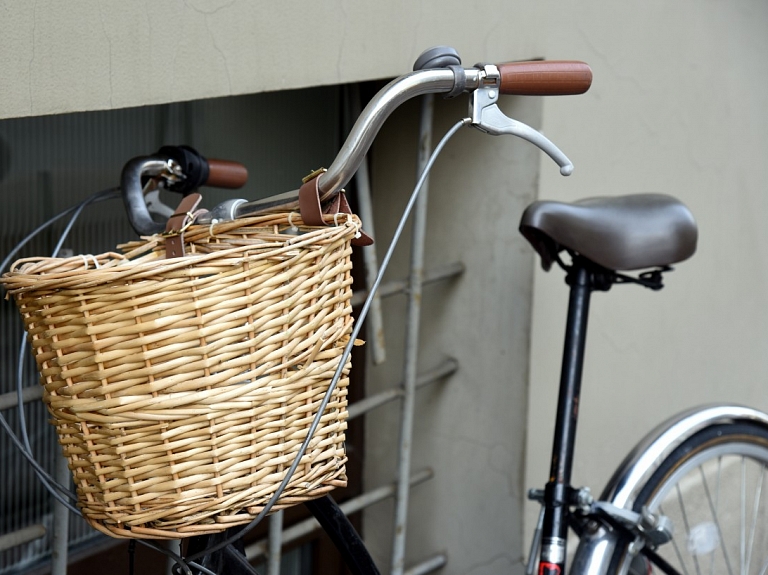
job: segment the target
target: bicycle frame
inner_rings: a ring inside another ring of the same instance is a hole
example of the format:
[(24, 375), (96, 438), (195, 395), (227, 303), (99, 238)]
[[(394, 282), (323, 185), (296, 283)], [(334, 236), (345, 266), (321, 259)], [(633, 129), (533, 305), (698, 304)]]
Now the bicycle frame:
[[(468, 117), (461, 120), (454, 128), (470, 125), (490, 135), (514, 135), (529, 141), (544, 151), (559, 165), (561, 174), (569, 175), (573, 168), (569, 159), (548, 139), (531, 128), (504, 115), (497, 105), (500, 94), (541, 95), (562, 95), (583, 93), (591, 85), (591, 72), (586, 64), (575, 62), (519, 62), (495, 65), (487, 64), (465, 69), (457, 65), (418, 70), (394, 80), (369, 103), (354, 126), (342, 149), (327, 171), (314, 174), (319, 200), (324, 200), (340, 192), (356, 171), (382, 124), (394, 109), (407, 99), (427, 93), (448, 93), (449, 97), (471, 91)], [(126, 166), (120, 180), (128, 217), (137, 233), (148, 235), (165, 232), (172, 237), (180, 229), (153, 220), (144, 201), (144, 193), (161, 188), (185, 194), (202, 185), (236, 188), (244, 183), (247, 173), (242, 166), (219, 160), (208, 161), (193, 150), (181, 148), (162, 148), (156, 155), (132, 159)], [(189, 561), (202, 557), (202, 563), (214, 565), (216, 570), (249, 572), (241, 549), (232, 546), (227, 533), (206, 539), (192, 538)], [(216, 208), (207, 215), (200, 215), (197, 223), (212, 223), (220, 217), (238, 218), (271, 207), (269, 203), (226, 202), (226, 212), (220, 215)], [(342, 543), (353, 536), (343, 530), (349, 526), (337, 520), (338, 509), (322, 501), (308, 505), (321, 522), (334, 522)], [(294, 200), (282, 198), (275, 203), (282, 210), (295, 208)], [(563, 448), (565, 467), (569, 471), (572, 440)], [(195, 208), (186, 206), (174, 216), (185, 216)], [(374, 568), (358, 561), (363, 572), (368, 573)], [(206, 572), (208, 566), (190, 563), (191, 567)], [(354, 560), (359, 553), (352, 547), (348, 553)], [(317, 423), (325, 404), (318, 409)], [(566, 524), (558, 519), (556, 523), (564, 528)], [(367, 554), (360, 554), (363, 560), (369, 559)]]
[(576, 258), (568, 273), (570, 293), (564, 349), (549, 480), (544, 490), (542, 499), (543, 515), (539, 556), (539, 575), (558, 575), (564, 572), (565, 566), (569, 507), (571, 503), (572, 488), (570, 484), (576, 431), (590, 298), (592, 291), (597, 288), (586, 261)]
[[(588, 510), (583, 516), (598, 519), (597, 510), (604, 511), (602, 524), (581, 534), (571, 571), (579, 574), (606, 575), (618, 544), (636, 535), (628, 526), (639, 522), (640, 515), (632, 512), (638, 493), (668, 455), (693, 435), (709, 427), (726, 423), (747, 422), (755, 423), (768, 430), (768, 415), (750, 408), (734, 405), (714, 405), (692, 409), (667, 420), (652, 431), (638, 444), (617, 469), (596, 504), (584, 491), (571, 486), (571, 478), (590, 299), (592, 291), (607, 291), (614, 282), (613, 277), (583, 258), (575, 255), (572, 265), (567, 268), (567, 282), (570, 287), (570, 294), (549, 480), (543, 491), (535, 492), (531, 498), (540, 500), (542, 512), (531, 549), (528, 572), (534, 568), (537, 548), (539, 565), (538, 575), (562, 575), (565, 571), (567, 552), (566, 541), (568, 528), (575, 516), (572, 507)], [(666, 573), (677, 572), (651, 550), (643, 549), (644, 553)]]

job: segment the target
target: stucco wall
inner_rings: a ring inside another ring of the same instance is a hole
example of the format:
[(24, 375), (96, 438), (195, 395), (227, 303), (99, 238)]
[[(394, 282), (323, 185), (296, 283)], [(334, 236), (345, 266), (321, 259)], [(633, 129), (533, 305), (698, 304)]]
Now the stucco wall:
[[(0, 118), (110, 108), (338, 83), (399, 75), (410, 65), (421, 50), (437, 43), (451, 43), (469, 58), (500, 58), (539, 53), (532, 48), (531, 34), (509, 33), (501, 23), (521, 17), (513, 4), (496, 0), (477, 3), (453, 3), (448, 11), (442, 2), (387, 2), (347, 0), (277, 2), (266, 0), (173, 0), (113, 2), (90, 0), (20, 2), (1, 0), (0, 9)], [(488, 26), (477, 30), (477, 20), (489, 16)]]

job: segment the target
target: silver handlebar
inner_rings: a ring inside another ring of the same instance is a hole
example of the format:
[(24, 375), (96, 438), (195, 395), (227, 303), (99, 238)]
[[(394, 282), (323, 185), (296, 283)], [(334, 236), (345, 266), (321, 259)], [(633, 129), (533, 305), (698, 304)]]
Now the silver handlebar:
[[(546, 152), (560, 167), (561, 174), (568, 175), (572, 172), (573, 167), (569, 159), (547, 138), (529, 126), (507, 117), (497, 106), (500, 84), (500, 76), (496, 66), (486, 65), (481, 67), (465, 69), (457, 66), (439, 69), (419, 70), (395, 79), (376, 94), (359, 116), (341, 149), (327, 171), (317, 176), (321, 201), (326, 200), (345, 186), (352, 178), (364, 159), (382, 125), (395, 109), (407, 100), (423, 94), (456, 92), (458, 86), (463, 91), (473, 92), (470, 108), (471, 125), (491, 135), (512, 134), (527, 140)], [(209, 223), (214, 220), (229, 219), (267, 212), (274, 209), (287, 210), (298, 209), (298, 189), (283, 194), (252, 202), (227, 202), (200, 216), (197, 221), (201, 223)]]
[[(414, 97), (429, 93), (443, 93), (452, 91), (457, 81), (461, 81), (451, 69), (416, 71), (392, 81), (369, 102), (354, 125), (345, 143), (326, 173), (321, 176), (319, 187), (322, 193), (333, 193), (344, 187), (351, 179), (363, 160), (380, 128), (393, 111), (404, 102)], [(486, 73), (477, 69), (464, 69), (466, 90), (475, 90)]]
[[(428, 93), (447, 93), (451, 98), (463, 92), (470, 92), (469, 117), (465, 119), (465, 123), (491, 135), (511, 134), (525, 139), (546, 152), (560, 167), (561, 174), (569, 175), (573, 168), (571, 162), (551, 141), (534, 129), (505, 115), (499, 108), (497, 103), (501, 88), (501, 75), (497, 66), (488, 64), (465, 69), (452, 62), (460, 62), (454, 50), (449, 50), (456, 58), (445, 60), (441, 51), (437, 59), (430, 51), (424, 52), (431, 60), (425, 64), (443, 66), (418, 70), (395, 79), (376, 94), (361, 113), (336, 157), (328, 169), (316, 177), (321, 202), (327, 200), (346, 186), (359, 168), (383, 124), (395, 109), (411, 98)], [(165, 225), (154, 220), (147, 208), (141, 183), (146, 176), (172, 182), (185, 174), (175, 174), (174, 167), (166, 163), (168, 158), (152, 156), (132, 159), (125, 167), (121, 184), (130, 221), (139, 234), (148, 235), (165, 230)], [(295, 210), (299, 208), (298, 189), (257, 201), (229, 200), (198, 216), (197, 223), (208, 224), (215, 220), (226, 220), (275, 211)], [(555, 93), (582, 93), (588, 86), (583, 81), (574, 92), (550, 92)]]
[[(485, 76), (485, 71), (477, 69), (464, 69), (464, 78), (457, 78), (457, 72), (451, 69), (433, 69), (416, 71), (395, 79), (388, 84), (377, 93), (360, 114), (341, 149), (327, 171), (318, 177), (318, 187), (321, 193), (320, 200), (325, 200), (343, 188), (352, 179), (365, 157), (381, 127), (394, 110), (407, 100), (417, 96), (429, 93), (450, 93), (458, 82), (464, 82), (465, 90), (475, 90)], [(215, 208), (207, 214), (202, 214), (197, 220), (201, 223), (209, 223), (214, 219), (228, 219), (232, 217), (242, 217), (278, 208), (282, 210), (298, 208), (298, 189), (257, 201), (242, 203), (234, 207)]]

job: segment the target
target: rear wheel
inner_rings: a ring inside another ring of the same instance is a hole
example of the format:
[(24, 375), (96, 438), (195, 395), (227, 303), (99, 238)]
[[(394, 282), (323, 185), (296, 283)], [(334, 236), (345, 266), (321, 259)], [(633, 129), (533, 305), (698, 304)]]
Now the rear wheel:
[[(657, 551), (673, 568), (686, 575), (718, 575), (768, 575), (768, 430), (748, 422), (712, 426), (694, 435), (671, 453), (639, 493), (634, 508), (637, 512), (644, 506), (669, 518), (675, 527), (673, 540), (659, 547)], [(613, 557), (610, 573), (641, 575), (662, 572), (641, 556), (633, 557), (627, 552), (627, 542), (618, 548)]]

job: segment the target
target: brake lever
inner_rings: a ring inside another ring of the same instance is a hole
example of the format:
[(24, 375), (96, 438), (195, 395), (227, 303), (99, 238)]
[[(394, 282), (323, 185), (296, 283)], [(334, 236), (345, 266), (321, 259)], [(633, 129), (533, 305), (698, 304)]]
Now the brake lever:
[(173, 208), (162, 202), (162, 199), (160, 198), (159, 189), (155, 189), (147, 193), (144, 196), (147, 207), (150, 214), (159, 216), (160, 217), (166, 219), (172, 216), (174, 212)]
[(568, 177), (573, 171), (573, 164), (559, 148), (541, 133), (527, 125), (505, 115), (498, 106), (497, 102), (499, 97), (500, 75), (497, 67), (493, 65), (483, 65), (486, 76), (482, 86), (478, 87), (470, 96), (471, 125), (483, 132), (493, 135), (514, 135), (532, 143), (546, 153), (559, 165), (561, 174)]

